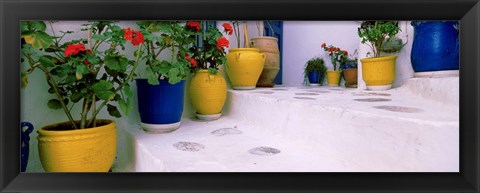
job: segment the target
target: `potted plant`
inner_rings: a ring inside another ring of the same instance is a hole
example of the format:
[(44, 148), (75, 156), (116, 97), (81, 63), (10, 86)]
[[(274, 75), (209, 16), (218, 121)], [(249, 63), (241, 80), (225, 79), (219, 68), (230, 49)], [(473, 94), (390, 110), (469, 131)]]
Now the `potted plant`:
[(227, 55), (227, 62), (225, 66), (225, 69), (228, 76), (232, 85), (232, 88), (238, 90), (248, 90), (255, 89), (259, 78), (262, 72), (265, 61), (265, 54), (262, 54), (258, 48), (250, 48), (248, 43), (245, 41), (248, 41), (248, 34), (247, 30), (246, 23), (243, 23), (244, 40), (243, 44), (246, 48), (241, 47), (240, 33), (240, 29), (239, 27), (240, 21), (234, 21), (232, 22), (237, 42), (238, 48), (233, 48), (229, 49), (229, 53)]
[[(343, 71), (342, 71), (345, 82), (345, 87), (354, 88), (358, 87), (357, 86), (358, 73), (357, 66), (357, 50), (355, 50), (353, 54), (349, 54), (347, 59), (343, 66)], [(345, 53), (348, 54), (348, 52)]]
[[(136, 23), (145, 37), (145, 45), (142, 51), (142, 58), (145, 62), (145, 70), (146, 78), (136, 78), (138, 102), (138, 109), (140, 114), (141, 126), (147, 133), (161, 133), (172, 132), (180, 127), (183, 110), (184, 102), (185, 79), (190, 73), (191, 61), (188, 57), (188, 49), (195, 41), (195, 34), (200, 28), (199, 24), (195, 22), (167, 21), (141, 21)], [(161, 58), (161, 54), (166, 50), (170, 50), (171, 54), (169, 58)]]
[(414, 28), (414, 36), (411, 54), (411, 58), (412, 66), (415, 72), (415, 77), (420, 77), (424, 76), (431, 77), (435, 75), (440, 75), (444, 76), (453, 75), (458, 76), (459, 62), (459, 46), (458, 21), (412, 21), (411, 24)]
[(361, 59), (362, 65), (362, 77), (366, 84), (368, 90), (385, 90), (390, 89), (395, 78), (395, 66), (397, 55), (381, 56), (380, 52), (384, 43), (390, 39), (394, 38), (396, 34), (400, 31), (397, 21), (363, 21), (358, 29), (358, 34), (361, 39), (361, 42), (370, 46), (373, 52), (373, 57)]
[[(195, 43), (189, 50), (192, 55), (187, 55), (187, 60), (190, 60), (192, 69), (194, 75), (190, 83), (189, 90), (190, 100), (193, 106), (196, 110), (196, 115), (198, 119), (205, 120), (215, 120), (220, 118), (222, 109), (226, 100), (227, 94), (227, 87), (226, 82), (222, 75), (218, 72), (220, 65), (227, 63), (225, 48), (228, 48), (229, 44), (228, 39), (223, 36), (219, 29), (214, 26), (210, 26), (202, 33), (198, 29), (196, 36), (201, 39), (202, 43), (201, 47)], [(233, 33), (233, 29), (231, 25), (225, 22), (222, 26), (224, 29), (225, 34), (231, 35)]]
[[(52, 22), (48, 22), (52, 34), (45, 33), (47, 26), (44, 21), (21, 21), (22, 61), (28, 63), (29, 67), (24, 74), (29, 74), (36, 70), (42, 71), (49, 86), (48, 92), (54, 95), (52, 99), (47, 102), (49, 108), (63, 110), (68, 119), (68, 121), (45, 126), (38, 130), (38, 148), (40, 160), (45, 171), (50, 172), (107, 172), (110, 168), (116, 155), (116, 129), (114, 120), (96, 118), (98, 114), (105, 106), (109, 114), (114, 117), (120, 117), (121, 113), (116, 106), (117, 101), (122, 111), (127, 114), (131, 106), (129, 102), (132, 94), (129, 83), (133, 78), (139, 60), (138, 53), (135, 61), (130, 60), (118, 51), (129, 41), (139, 47), (143, 43), (142, 34), (138, 33), (134, 40), (126, 38), (125, 31), (113, 22), (105, 21), (94, 21), (84, 25), (82, 30), (88, 31), (88, 37), (83, 37), (69, 41), (61, 41), (72, 32), (56, 31), (53, 27)], [(74, 116), (71, 109), (81, 102), (81, 111), (78, 117)], [(26, 76), (22, 76), (24, 84)]]
[[(324, 42), (321, 46), (328, 54), (331, 59), (333, 67), (333, 70), (329, 70), (327, 71), (328, 83), (329, 86), (339, 86), (340, 81), (341, 77), (342, 68), (343, 68), (342, 64), (344, 64), (347, 60), (347, 56), (348, 52), (346, 50), (342, 50), (338, 47), (336, 47), (332, 45), (327, 46)], [(337, 69), (337, 64), (339, 68)]]
[(324, 81), (327, 69), (325, 65), (325, 63), (323, 59), (318, 57), (314, 57), (307, 61), (305, 65), (304, 72), (304, 83), (312, 85), (322, 85)]
[(273, 37), (274, 33), (269, 21), (266, 21), (269, 27), (272, 32), (272, 36), (266, 36), (265, 34), (261, 34), (262, 31), (266, 34), (266, 31), (260, 29), (263, 29), (263, 21), (257, 21), (258, 35), (257, 37), (253, 37), (250, 42), (250, 46), (259, 49), (261, 53), (265, 54), (265, 61), (263, 69), (256, 86), (259, 87), (273, 87), (275, 84), (275, 79), (280, 69), (280, 54), (278, 44), (278, 38)]

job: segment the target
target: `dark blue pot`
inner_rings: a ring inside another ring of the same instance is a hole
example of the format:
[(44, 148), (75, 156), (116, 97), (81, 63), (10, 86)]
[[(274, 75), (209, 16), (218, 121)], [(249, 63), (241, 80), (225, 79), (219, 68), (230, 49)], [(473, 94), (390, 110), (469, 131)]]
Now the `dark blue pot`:
[(315, 72), (309, 72), (308, 74), (309, 82), (313, 84), (318, 84), (320, 79), (320, 74), (321, 73), (317, 72), (313, 71)]
[[(28, 122), (21, 122), (21, 172), (25, 172), (28, 163), (29, 153), (29, 143), (30, 139), (29, 135), (33, 130), (34, 128), (32, 124)], [(23, 128), (26, 127), (26, 129)]]
[(156, 85), (150, 85), (146, 79), (136, 79), (138, 102), (138, 107), (142, 124), (143, 123), (152, 124), (168, 124), (180, 122), (182, 116), (183, 110), (184, 100), (185, 80), (173, 85), (164, 80), (160, 80), (160, 84)]
[(444, 70), (459, 70), (459, 41), (458, 32), (456, 28), (457, 22), (455, 21), (412, 21), (412, 25), (414, 28), (414, 37), (411, 54), (411, 58), (412, 66), (415, 72), (439, 71)]

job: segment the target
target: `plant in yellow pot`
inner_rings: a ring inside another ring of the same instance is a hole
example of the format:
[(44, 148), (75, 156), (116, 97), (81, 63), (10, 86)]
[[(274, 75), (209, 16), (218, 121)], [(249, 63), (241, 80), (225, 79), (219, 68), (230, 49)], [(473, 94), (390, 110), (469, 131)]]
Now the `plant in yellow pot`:
[[(229, 44), (228, 39), (223, 36), (219, 29), (214, 26), (208, 26), (208, 28), (204, 30), (203, 34), (199, 33), (196, 37), (201, 38), (201, 45), (193, 45), (189, 50), (194, 55), (190, 56), (187, 55), (187, 59), (191, 62), (194, 75), (191, 80), (189, 90), (190, 100), (196, 111), (197, 118), (201, 120), (215, 120), (220, 118), (222, 109), (226, 100), (227, 94), (227, 87), (226, 82), (222, 75), (218, 70), (221, 65), (226, 63), (226, 55), (225, 48), (228, 48)], [(232, 34), (233, 30), (232, 26), (225, 22), (222, 26), (225, 33), (229, 35)]]
[[(38, 70), (42, 71), (48, 84), (47, 91), (54, 96), (46, 103), (50, 109), (62, 109), (69, 121), (46, 126), (38, 130), (38, 150), (41, 163), (45, 171), (50, 172), (107, 172), (111, 167), (116, 154), (116, 129), (114, 120), (97, 119), (98, 113), (106, 107), (109, 114), (114, 117), (122, 117), (116, 106), (118, 104), (123, 112), (127, 114), (131, 108), (129, 101), (133, 94), (128, 83), (133, 79), (135, 69), (138, 65), (138, 52), (136, 61), (130, 60), (118, 51), (129, 41), (140, 48), (143, 42), (143, 34), (134, 31), (127, 33), (128, 29), (123, 29), (113, 22), (105, 21), (96, 21), (83, 25), (83, 31), (87, 31), (88, 36), (68, 41), (61, 41), (73, 31), (55, 31), (52, 22), (34, 21), (21, 21), (22, 63), (28, 66), (22, 77), (23, 83), (27, 83), (26, 75)], [(73, 107), (80, 108), (80, 114), (76, 119), (72, 113)], [(46, 33), (47, 23), (51, 30), (51, 34)]]
[(249, 48), (249, 44), (246, 42), (248, 39), (248, 34), (247, 30), (246, 23), (243, 23), (244, 39), (243, 44), (248, 47), (244, 48), (240, 48), (240, 36), (239, 21), (235, 21), (231, 23), (233, 23), (235, 36), (237, 37), (237, 44), (238, 48), (233, 48), (229, 49), (229, 53), (227, 55), (227, 61), (225, 67), (226, 72), (230, 80), (233, 89), (240, 90), (248, 90), (255, 89), (258, 81), (263, 69), (265, 61), (265, 54), (262, 54), (258, 48)]
[(362, 43), (370, 46), (373, 52), (373, 57), (360, 59), (362, 63), (362, 77), (366, 84), (368, 90), (386, 90), (391, 88), (394, 80), (395, 80), (395, 73), (396, 55), (384, 56), (380, 56), (382, 48), (387, 40), (394, 38), (396, 34), (400, 31), (397, 21), (363, 21), (358, 29), (358, 34), (362, 41)]
[[(348, 52), (332, 45), (327, 46), (324, 42), (321, 46), (328, 54), (332, 62), (333, 68), (333, 70), (328, 70), (327, 73), (328, 85), (331, 86), (339, 86), (341, 78), (342, 66), (347, 60), (347, 58)], [(337, 68), (337, 64), (338, 66), (338, 71)]]

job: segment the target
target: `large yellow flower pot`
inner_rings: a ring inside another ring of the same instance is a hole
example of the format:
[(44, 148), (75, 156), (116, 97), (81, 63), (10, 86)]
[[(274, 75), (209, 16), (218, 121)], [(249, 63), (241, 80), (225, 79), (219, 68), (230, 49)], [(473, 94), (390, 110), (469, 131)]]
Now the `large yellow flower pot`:
[(335, 70), (337, 71), (328, 70), (327, 72), (328, 86), (339, 86), (341, 75), (341, 71)]
[(58, 123), (44, 127), (38, 130), (38, 148), (40, 160), (45, 171), (48, 172), (108, 172), (112, 165), (116, 154), (116, 130), (115, 123), (111, 120), (97, 120), (97, 127), (84, 129), (71, 130), (71, 126), (70, 122)]
[(226, 82), (220, 72), (213, 74), (206, 70), (203, 69), (196, 72), (190, 83), (189, 90), (190, 100), (193, 106), (197, 112), (197, 117), (200, 119), (214, 120), (219, 118), (227, 96), (227, 87)]
[(388, 56), (373, 58), (365, 58), (360, 60), (362, 63), (362, 77), (366, 84), (368, 90), (386, 90), (391, 88), (392, 84), (395, 79), (395, 68), (396, 60), (397, 56), (393, 55), (392, 56)]
[(259, 52), (259, 49), (255, 48), (232, 48), (227, 55), (227, 62), (225, 68), (227, 74), (231, 82), (233, 89), (242, 90), (247, 90), (254, 89), (262, 71), (264, 66), (265, 60), (265, 54)]

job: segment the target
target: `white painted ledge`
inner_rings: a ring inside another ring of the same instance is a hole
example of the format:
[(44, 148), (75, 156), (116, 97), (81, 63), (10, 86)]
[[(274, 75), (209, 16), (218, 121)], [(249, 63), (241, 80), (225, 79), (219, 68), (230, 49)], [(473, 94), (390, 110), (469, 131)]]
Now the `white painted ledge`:
[[(459, 172), (459, 110), (458, 106), (419, 97), (404, 89), (394, 89), (386, 91), (367, 91), (323, 86), (321, 87), (290, 87), (262, 88), (246, 91), (229, 90), (224, 114), (219, 120), (207, 122), (199, 121), (192, 118), (183, 118), (181, 128), (169, 134), (148, 134), (139, 129), (138, 125), (128, 126), (122, 137), (126, 142), (119, 153), (115, 171), (158, 172), (344, 172)], [(257, 155), (248, 151), (253, 148), (263, 146), (275, 148), (281, 152), (273, 155)], [(217, 129), (229, 128), (242, 134), (222, 135)], [(180, 142), (191, 142), (197, 145), (182, 150)], [(396, 108), (378, 108), (374, 106), (396, 106)], [(387, 109), (405, 111), (407, 112), (394, 112)], [(378, 102), (364, 102), (371, 100)]]

